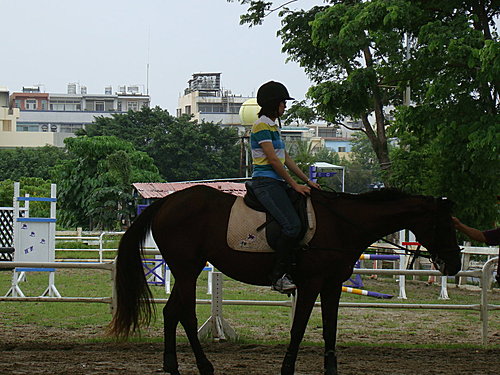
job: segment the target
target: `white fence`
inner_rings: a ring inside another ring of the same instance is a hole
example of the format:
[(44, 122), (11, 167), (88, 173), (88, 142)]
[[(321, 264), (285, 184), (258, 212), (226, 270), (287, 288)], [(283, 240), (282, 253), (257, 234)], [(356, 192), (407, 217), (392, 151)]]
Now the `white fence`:
[[(481, 270), (461, 271), (456, 275), (460, 277), (475, 277), (481, 279), (481, 290), (480, 299), (477, 304), (420, 304), (398, 303), (365, 303), (341, 302), (340, 307), (363, 308), (419, 309), (468, 310), (474, 310), (479, 312), (482, 323), (482, 343), (486, 346), (488, 339), (488, 316), (490, 311), (500, 310), (500, 305), (488, 304), (488, 289), (491, 284), (491, 276), (494, 268), (499, 258), (493, 258), (486, 262)], [(27, 267), (50, 268), (70, 268), (99, 269), (110, 270), (114, 275), (115, 263), (67, 263), (61, 262), (43, 263), (11, 262), (0, 262), (0, 268)], [(200, 304), (212, 304), (212, 306), (233, 305), (289, 306), (293, 306), (293, 301), (261, 301), (239, 300), (223, 300), (220, 278), (216, 277), (214, 282), (220, 282), (213, 287), (219, 288), (212, 295), (212, 300), (196, 300)], [(92, 302), (109, 303), (113, 308), (115, 292), (114, 289), (111, 297), (96, 298), (76, 297), (0, 297), (0, 301), (72, 302)], [(360, 274), (437, 276), (441, 276), (440, 271), (424, 270), (379, 269), (355, 269), (353, 273)], [(212, 315), (209, 321), (222, 321), (222, 308), (212, 309), (212, 314), (217, 313), (221, 314), (220, 318)], [(155, 303), (166, 303), (167, 299), (155, 299)], [(224, 331), (215, 331), (214, 335), (220, 334), (224, 335)]]
[[(117, 247), (110, 248), (106, 248), (108, 240), (104, 237), (115, 236), (120, 236), (124, 234), (124, 232), (93, 232), (89, 234), (81, 231), (69, 232), (56, 232), (56, 246), (55, 251), (76, 252), (87, 252), (90, 254), (98, 253), (96, 258), (87, 259), (93, 261), (95, 260), (101, 263), (104, 262), (104, 252), (113, 252), (117, 250)], [(57, 247), (57, 241), (76, 241), (97, 246), (96, 248), (67, 248)]]

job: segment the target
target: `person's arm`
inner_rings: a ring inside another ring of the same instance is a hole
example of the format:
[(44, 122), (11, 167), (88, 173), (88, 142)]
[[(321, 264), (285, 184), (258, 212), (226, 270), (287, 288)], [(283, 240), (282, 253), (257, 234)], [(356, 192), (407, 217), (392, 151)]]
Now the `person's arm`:
[(480, 242), (486, 243), (486, 239), (482, 231), (479, 230), (468, 226), (462, 223), (458, 218), (454, 217), (452, 217), (452, 219), (454, 223), (455, 228), (466, 235), (471, 239)]
[(321, 189), (320, 185), (315, 182), (311, 181), (308, 177), (297, 165), (294, 161), (285, 150), (285, 164), (290, 171), (303, 181), (310, 187), (318, 189)]
[(260, 145), (269, 163), (273, 168), (277, 174), (285, 180), (293, 189), (301, 194), (305, 195), (310, 193), (310, 188), (307, 186), (298, 184), (290, 175), (285, 168), (276, 154), (275, 150), (273, 146), (272, 142), (261, 142)]

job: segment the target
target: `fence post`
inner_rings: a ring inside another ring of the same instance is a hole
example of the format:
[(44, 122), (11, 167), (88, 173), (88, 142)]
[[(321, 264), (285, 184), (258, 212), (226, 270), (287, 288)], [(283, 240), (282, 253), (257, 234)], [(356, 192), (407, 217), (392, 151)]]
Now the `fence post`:
[(113, 262), (111, 264), (112, 270), (111, 270), (112, 290), (111, 302), (110, 307), (111, 313), (113, 317), (117, 310), (117, 302), (116, 281), (116, 259), (117, 261), (116, 257)]
[(488, 290), (491, 284), (491, 280), (492, 268), (494, 264), (499, 262), (499, 257), (496, 257), (489, 260), (485, 263), (482, 270), (481, 283), (481, 289), (480, 312), (480, 317), (482, 324), (482, 344), (487, 346), (488, 336), (488, 314), (489, 310), (488, 301)]
[(222, 288), (223, 278), (221, 272), (212, 272), (212, 288), (211, 311), (211, 315), (198, 331), (198, 337), (207, 337), (210, 333), (215, 341), (222, 341), (226, 340), (226, 336), (230, 339), (236, 339), (237, 336), (234, 330), (223, 317), (222, 310), (222, 296), (223, 292)]

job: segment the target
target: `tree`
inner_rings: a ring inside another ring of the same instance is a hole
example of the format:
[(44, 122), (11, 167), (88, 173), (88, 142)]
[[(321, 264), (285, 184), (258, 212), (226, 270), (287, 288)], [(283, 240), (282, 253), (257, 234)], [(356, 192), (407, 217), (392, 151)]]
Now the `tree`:
[(392, 183), (411, 191), (434, 195), (445, 195), (457, 203), (456, 214), (475, 227), (486, 228), (494, 226), (498, 214), (496, 200), (500, 185), (499, 173), (500, 119), (499, 113), (500, 97), (500, 51), (498, 35), (493, 27), (495, 18), (499, 16), (500, 8), (491, 1), (463, 1), (444, 2), (433, 3), (432, 20), (420, 28), (418, 36), (419, 45), (411, 62), (411, 69), (419, 74), (412, 82), (412, 98), (418, 105), (397, 109), (396, 120), (392, 132), (399, 140), (399, 147), (395, 152)]
[(111, 135), (131, 142), (137, 150), (146, 152), (154, 161), (164, 179), (174, 181), (236, 177), (239, 173), (239, 138), (235, 129), (224, 128), (211, 123), (193, 121), (190, 116), (173, 117), (165, 110), (157, 107), (152, 109), (144, 108), (135, 112), (130, 111), (126, 114), (116, 114), (111, 118), (99, 118), (92, 124), (88, 125), (85, 133), (89, 136)]
[(162, 175), (169, 181), (197, 180), (235, 177), (239, 175), (240, 150), (239, 143), (240, 139), (236, 129), (224, 128), (211, 123), (191, 121), (187, 116), (183, 116), (169, 126), (168, 132), (158, 135), (154, 141), (156, 162), (161, 166)]
[(376, 158), (376, 156), (366, 135), (362, 133), (354, 133), (351, 142), (352, 146), (350, 158), (342, 160), (341, 164), (346, 167), (345, 190), (352, 193), (361, 193), (369, 190), (371, 184), (382, 181), (382, 172)]
[(319, 119), (314, 109), (307, 105), (305, 101), (295, 101), (285, 113), (283, 117), (283, 121), (285, 125), (290, 125), (296, 123), (298, 127), (301, 122), (306, 125), (310, 124)]
[(176, 119), (169, 114), (168, 111), (164, 110), (157, 106), (153, 108), (143, 107), (138, 111), (129, 111), (126, 113), (121, 113), (113, 114), (112, 117), (97, 117), (94, 122), (86, 126), (85, 130), (81, 130), (77, 135), (86, 135), (90, 137), (99, 136), (114, 136), (124, 140), (133, 144), (136, 150), (150, 152), (156, 135), (163, 132), (167, 133), (169, 127)]
[[(0, 181), (0, 207), (13, 207), (14, 182), (20, 182), (20, 196), (24, 196), (27, 194), (32, 197), (50, 197), (51, 193), (51, 182), (37, 177), (22, 177), (13, 181), (8, 179)], [(50, 217), (50, 202), (32, 201), (29, 206), (30, 214), (31, 217)]]
[(103, 136), (91, 137), (83, 136), (65, 139), (69, 159), (61, 162), (54, 168), (53, 177), (58, 185), (58, 205), (61, 209), (59, 217), (63, 225), (70, 227), (79, 226), (102, 229), (116, 229), (120, 219), (127, 220), (133, 213), (133, 200), (131, 183), (139, 181), (162, 181), (158, 171), (151, 158), (143, 152), (136, 151), (130, 143), (112, 136)]
[(50, 169), (60, 161), (67, 158), (65, 149), (52, 146), (46, 146), (37, 148), (21, 148), (0, 150), (0, 181), (9, 179), (14, 181), (18, 181), (24, 177), (33, 177), (48, 180), (50, 176)]
[[(330, 123), (344, 125), (343, 120), (347, 117), (361, 121), (363, 126), (362, 131), (368, 136), (382, 170), (389, 170), (390, 162), (386, 132), (387, 121), (385, 107), (400, 104), (406, 81), (402, 82), (399, 71), (405, 57), (404, 35), (412, 24), (414, 18), (420, 18), (419, 9), (409, 1), (356, 1), (324, 1), (331, 5), (314, 6), (307, 10), (300, 9), (292, 10), (286, 7), (281, 8), (282, 26), (278, 33), (283, 42), (283, 51), (289, 55), (289, 60), (298, 62), (314, 84), (308, 91), (308, 96), (314, 104), (320, 116)], [(242, 23), (259, 24), (268, 13), (272, 11), (273, 2), (239, 0), (243, 4), (249, 4), (248, 13), (241, 18)]]
[[(480, 227), (492, 227), (495, 216), (496, 206), (494, 202), (499, 189), (499, 122), (500, 47), (498, 35), (494, 25), (500, 14), (498, 0), (375, 0), (325, 1), (323, 6), (314, 6), (307, 10), (290, 10), (285, 5), (277, 6), (272, 2), (240, 0), (240, 4), (249, 4), (248, 13), (241, 18), (243, 23), (258, 24), (269, 14), (279, 8), (283, 26), (279, 32), (283, 42), (283, 51), (288, 53), (290, 60), (298, 62), (315, 84), (307, 92), (323, 118), (334, 123), (347, 116), (361, 121), (382, 169), (387, 172), (392, 158), (394, 165), (386, 181), (414, 192), (449, 196), (459, 203), (457, 213), (470, 223)], [(399, 138), (399, 147), (390, 158), (385, 126), (388, 122), (383, 109), (389, 104), (395, 107), (395, 124), (391, 134)], [(411, 103), (407, 94), (407, 88), (411, 88)], [(370, 113), (374, 113), (374, 121), (370, 122)]]

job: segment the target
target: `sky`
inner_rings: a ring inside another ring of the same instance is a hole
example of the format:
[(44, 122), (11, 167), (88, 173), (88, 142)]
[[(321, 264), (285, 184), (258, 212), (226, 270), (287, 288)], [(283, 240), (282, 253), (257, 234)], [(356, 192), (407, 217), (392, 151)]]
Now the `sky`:
[[(260, 26), (250, 28), (239, 24), (239, 18), (247, 8), (236, 2), (229, 3), (225, 0), (85, 0), (26, 0), (20, 1), (0, 0), (3, 36), (1, 44), (2, 56), (0, 60), (0, 85), (8, 88), (11, 93), (21, 91), (23, 86), (41, 85), (43, 92), (66, 93), (68, 83), (77, 83), (87, 87), (88, 94), (104, 94), (104, 88), (112, 85), (115, 92), (119, 85), (137, 85), (148, 86), (152, 106), (160, 106), (175, 115), (178, 100), (193, 73), (206, 72), (221, 72), (222, 87), (237, 95), (254, 96), (259, 86), (270, 80), (280, 81), (287, 86), (292, 97), (302, 101), (310, 84), (303, 70), (294, 62), (285, 62), (287, 56), (281, 52), (281, 41), (276, 35), (280, 23), (276, 14), (272, 15)], [(149, 81), (147, 72), (149, 63)]]

